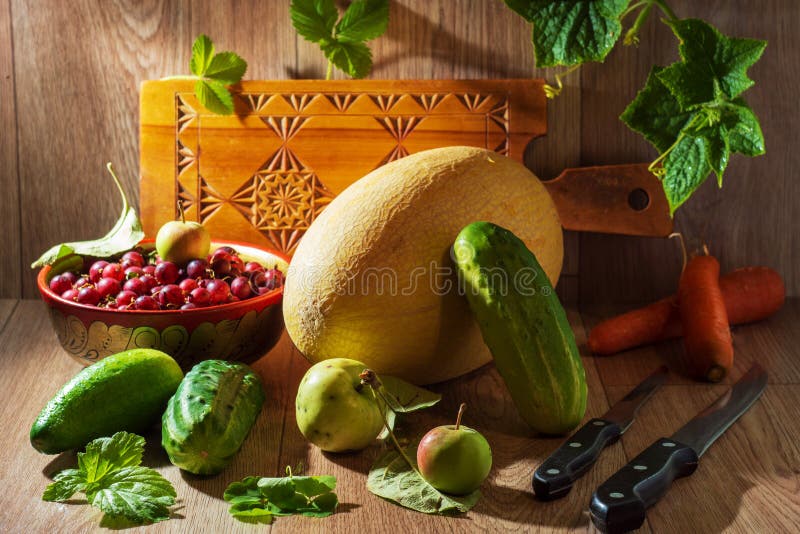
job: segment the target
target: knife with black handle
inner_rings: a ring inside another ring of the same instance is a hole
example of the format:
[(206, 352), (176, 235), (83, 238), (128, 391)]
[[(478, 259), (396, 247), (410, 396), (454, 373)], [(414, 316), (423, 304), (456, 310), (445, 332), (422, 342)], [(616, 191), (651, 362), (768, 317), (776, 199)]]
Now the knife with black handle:
[(767, 384), (767, 374), (757, 363), (729, 390), (670, 437), (659, 439), (612, 476), (595, 491), (591, 501), (590, 510), (592, 520), (600, 531), (610, 533), (626, 532), (640, 527), (644, 521), (646, 509), (655, 504), (667, 491), (675, 479), (691, 475), (697, 467), (699, 459), (716, 439), (730, 427), (761, 395)]
[(595, 462), (604, 448), (613, 443), (630, 427), (640, 406), (646, 402), (660, 385), (664, 383), (668, 374), (667, 368), (662, 366), (637, 386), (600, 418), (591, 419), (556, 450), (538, 467), (533, 476), (533, 488), (537, 497), (544, 500), (556, 499), (566, 495), (575, 481), (585, 473)]

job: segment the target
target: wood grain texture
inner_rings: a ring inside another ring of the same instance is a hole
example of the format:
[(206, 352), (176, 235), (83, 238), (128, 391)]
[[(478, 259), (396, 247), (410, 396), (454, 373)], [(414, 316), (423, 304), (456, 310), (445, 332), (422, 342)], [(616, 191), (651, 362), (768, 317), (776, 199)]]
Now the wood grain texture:
[[(768, 152), (757, 159), (734, 155), (726, 172), (722, 191), (709, 179), (675, 215), (676, 231), (705, 240), (721, 263), (723, 272), (746, 265), (767, 265), (777, 270), (785, 277), (788, 295), (796, 295), (800, 290), (800, 263), (797, 259), (800, 222), (797, 211), (800, 186), (791, 177), (800, 160), (793, 131), (798, 119), (798, 110), (793, 93), (800, 75), (796, 62), (785, 59), (796, 56), (798, 34), (786, 30), (800, 23), (800, 11), (794, 3), (778, 0), (754, 3), (745, 0), (696, 2), (685, 0), (669, 1), (678, 16), (705, 18), (727, 35), (767, 39), (769, 43), (762, 59), (749, 72), (757, 84), (743, 96), (760, 118)], [(618, 120), (619, 115), (644, 84), (652, 64), (665, 65), (677, 59), (677, 43), (669, 29), (654, 17), (644, 26), (639, 47), (617, 47), (603, 64), (586, 66), (581, 70), (583, 117), (581, 127), (582, 165), (626, 163), (637, 161), (651, 161), (657, 154), (650, 145)], [(581, 237), (581, 302), (653, 300), (674, 292), (681, 266), (681, 255), (677, 244), (664, 239), (638, 238), (586, 234)]]
[(131, 202), (138, 204), (137, 170), (138, 164), (137, 92), (140, 80), (185, 70), (186, 55), (191, 45), (187, 2), (167, 1), (127, 4), (112, 2), (61, 2), (52, 0), (36, 4), (15, 0), (12, 4), (17, 91), (21, 217), (22, 257), (26, 266), (22, 274), (24, 295), (35, 296), (35, 273), (26, 267), (45, 250), (56, 243), (100, 237), (111, 228), (121, 209), (114, 185), (105, 170), (105, 163), (112, 160)]
[(0, 5), (0, 133), (0, 182), (3, 192), (0, 196), (0, 216), (5, 241), (4, 254), (0, 254), (0, 287), (0, 297), (17, 298), (22, 297), (21, 272), (28, 265), (21, 259), (19, 181), (17, 164), (17, 124), (11, 12), (10, 0), (1, 0)]
[[(145, 464), (156, 468), (175, 485), (180, 500), (170, 521), (133, 530), (137, 532), (252, 532), (254, 528), (231, 520), (221, 496), (226, 485), (247, 475), (279, 476), (285, 466), (303, 462), (307, 473), (336, 475), (341, 508), (330, 518), (319, 520), (298, 517), (280, 518), (268, 529), (295, 532), (387, 532), (413, 524), (414, 532), (462, 532), (485, 531), (540, 532), (595, 531), (589, 524), (588, 503), (594, 489), (653, 440), (673, 432), (726, 389), (726, 385), (708, 385), (672, 379), (640, 411), (634, 424), (618, 443), (611, 445), (565, 499), (545, 503), (533, 499), (530, 492), (530, 478), (535, 467), (563, 441), (535, 436), (521, 421), (496, 370), (490, 365), (455, 380), (432, 387), (444, 396), (439, 406), (400, 421), (400, 434), (409, 438), (451, 421), (461, 401), (469, 403), (464, 422), (482, 431), (492, 445), (494, 467), (482, 489), (484, 496), (472, 512), (460, 517), (433, 517), (400, 508), (371, 495), (365, 488), (366, 472), (381, 450), (378, 444), (359, 454), (325, 454), (306, 442), (295, 427), (294, 398), (299, 380), (309, 366), (284, 335), (279, 345), (253, 366), (263, 379), (268, 399), (254, 429), (230, 467), (217, 477), (193, 477), (170, 465), (161, 447), (158, 428), (148, 433)], [(762, 400), (708, 450), (694, 476), (678, 481), (672, 491), (650, 511), (642, 532), (788, 532), (800, 520), (797, 488), (800, 469), (800, 427), (794, 413), (800, 398), (800, 384), (781, 382), (780, 374), (795, 365), (793, 324), (800, 320), (800, 301), (792, 298), (783, 314), (751, 327), (753, 352), (775, 354), (770, 363), (771, 382)], [(98, 530), (101, 514), (78, 501), (62, 504), (42, 502), (39, 496), (54, 473), (75, 464), (75, 453), (44, 457), (28, 446), (29, 427), (43, 405), (81, 366), (61, 350), (41, 301), (0, 300), (0, 326), (11, 315), (0, 328), (0, 390), (17, 402), (0, 405), (0, 458), (2, 483), (15, 488), (0, 508), (0, 530), (12, 532), (82, 532)], [(582, 352), (589, 388), (587, 418), (601, 415), (643, 377), (636, 366), (606, 367), (613, 358), (595, 358), (585, 353), (584, 318), (571, 308), (567, 313)], [(641, 354), (641, 368), (649, 372), (660, 363), (658, 354)], [(737, 379), (743, 371), (736, 367), (732, 379)]]

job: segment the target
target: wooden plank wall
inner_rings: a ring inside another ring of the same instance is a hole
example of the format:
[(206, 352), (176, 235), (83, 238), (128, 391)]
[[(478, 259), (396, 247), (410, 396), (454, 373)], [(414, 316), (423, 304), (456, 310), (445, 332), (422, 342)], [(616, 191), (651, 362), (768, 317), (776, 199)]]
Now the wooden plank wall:
[[(113, 161), (132, 200), (138, 204), (138, 83), (143, 80), (187, 72), (191, 40), (201, 31), (210, 35), (220, 49), (233, 49), (249, 61), (249, 79), (316, 78), (324, 76), (325, 63), (317, 47), (298, 38), (290, 24), (287, 1), (152, 0), (147, 2), (28, 0), (0, 0), (0, 213), (6, 249), (0, 256), (0, 297), (36, 296), (34, 273), (26, 266), (53, 243), (97, 237), (113, 224), (119, 208), (112, 183), (105, 174), (104, 162)], [(800, 266), (795, 259), (800, 221), (797, 211), (798, 189), (791, 172), (800, 166), (798, 151), (791, 148), (791, 127), (798, 115), (794, 101), (799, 38), (793, 30), (800, 21), (800, 10), (792, 0), (692, 2), (688, 0), (670, 1), (679, 15), (708, 17), (729, 34), (755, 36), (771, 40), (764, 60), (752, 72), (759, 84), (747, 97), (763, 121), (769, 155), (755, 160), (733, 159), (722, 195), (709, 183), (676, 219), (679, 229), (701, 234), (721, 258), (724, 268), (760, 262), (783, 272), (791, 295), (800, 293)], [(552, 77), (552, 71), (534, 69), (529, 26), (497, 0), (393, 0), (388, 33), (373, 43), (374, 78), (493, 78), (539, 76)], [(645, 29), (639, 49), (618, 49), (604, 65), (592, 65), (569, 77), (561, 97), (549, 106), (549, 136), (532, 144), (525, 160), (541, 177), (555, 176), (566, 166), (644, 161), (654, 157), (648, 145), (625, 129), (616, 117), (642, 84), (652, 61), (666, 62), (675, 55), (674, 41), (654, 19)], [(569, 301), (638, 300), (670, 292), (681, 266), (676, 244), (660, 240), (569, 233), (561, 292)]]

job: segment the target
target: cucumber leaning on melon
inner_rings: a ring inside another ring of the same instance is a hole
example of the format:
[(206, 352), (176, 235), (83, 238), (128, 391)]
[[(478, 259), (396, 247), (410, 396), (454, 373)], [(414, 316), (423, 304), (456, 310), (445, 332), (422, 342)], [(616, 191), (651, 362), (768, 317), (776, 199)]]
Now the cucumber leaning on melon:
[(556, 209), (546, 189), (525, 166), (489, 150), (469, 147), (447, 147), (414, 154), (376, 169), (337, 196), (310, 227), (297, 248), (287, 274), (283, 305), (287, 331), (299, 350), (312, 362), (341, 356), (361, 361), (377, 372), (397, 376), (418, 384), (429, 384), (459, 376), (492, 360), (464, 296), (459, 294), (450, 249), (460, 230), (475, 220), (488, 220), (512, 231), (533, 251), (554, 286), (560, 273), (563, 255), (562, 230)]

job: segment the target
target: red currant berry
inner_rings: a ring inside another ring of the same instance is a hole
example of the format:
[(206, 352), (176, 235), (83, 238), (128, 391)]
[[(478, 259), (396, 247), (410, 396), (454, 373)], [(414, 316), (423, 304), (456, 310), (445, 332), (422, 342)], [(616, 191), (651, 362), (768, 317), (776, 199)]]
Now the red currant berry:
[(252, 292), (250, 286), (250, 282), (248, 278), (244, 276), (238, 276), (231, 282), (230, 289), (231, 293), (239, 299), (243, 300), (249, 298)]
[(136, 266), (130, 266), (125, 269), (124, 272), (125, 279), (129, 279), (139, 277), (143, 275), (144, 271), (142, 267)]
[(260, 263), (256, 262), (247, 262), (244, 268), (244, 272), (248, 273), (261, 271), (261, 272), (265, 271), (265, 268)]
[(144, 294), (150, 293), (153, 287), (157, 286), (158, 284), (157, 280), (151, 275), (146, 274), (138, 278), (144, 285)]
[(179, 286), (183, 293), (186, 294), (190, 293), (194, 289), (198, 287), (197, 281), (192, 278), (186, 278), (179, 283)]
[(56, 275), (50, 280), (49, 287), (52, 291), (60, 295), (66, 291), (72, 288), (72, 282), (67, 278), (62, 275)]
[(141, 277), (129, 279), (123, 286), (123, 290), (131, 292), (137, 295), (143, 295), (147, 293), (147, 289)]
[(61, 298), (65, 300), (74, 301), (76, 300), (78, 294), (78, 290), (74, 289), (68, 289), (68, 290), (64, 292), (61, 294)]
[(185, 310), (196, 309), (198, 306), (190, 302), (185, 302), (180, 308), (181, 310)]
[(146, 266), (142, 267), (144, 273), (150, 275), (154, 275), (156, 266), (154, 265), (144, 265)]
[(176, 308), (181, 306), (184, 302), (184, 296), (179, 286), (173, 284), (169, 284), (162, 287), (160, 291), (156, 294), (156, 299), (162, 308)]
[(206, 271), (208, 267), (208, 263), (204, 260), (200, 259), (196, 259), (189, 262), (186, 268), (186, 275), (190, 278), (196, 279), (199, 278), (206, 278)]
[(188, 301), (198, 307), (204, 307), (210, 305), (211, 295), (207, 289), (199, 287), (190, 292), (188, 297)]
[(134, 266), (143, 267), (145, 263), (144, 257), (137, 251), (131, 250), (133, 251), (126, 252), (122, 257), (122, 262), (128, 262), (130, 266)]
[(124, 280), (125, 276), (123, 267), (117, 263), (111, 263), (104, 268), (102, 272), (102, 277), (114, 279), (120, 281)]
[(135, 292), (128, 290), (124, 289), (116, 295), (115, 300), (118, 306), (118, 310), (122, 306), (127, 306), (131, 304), (138, 296)]

